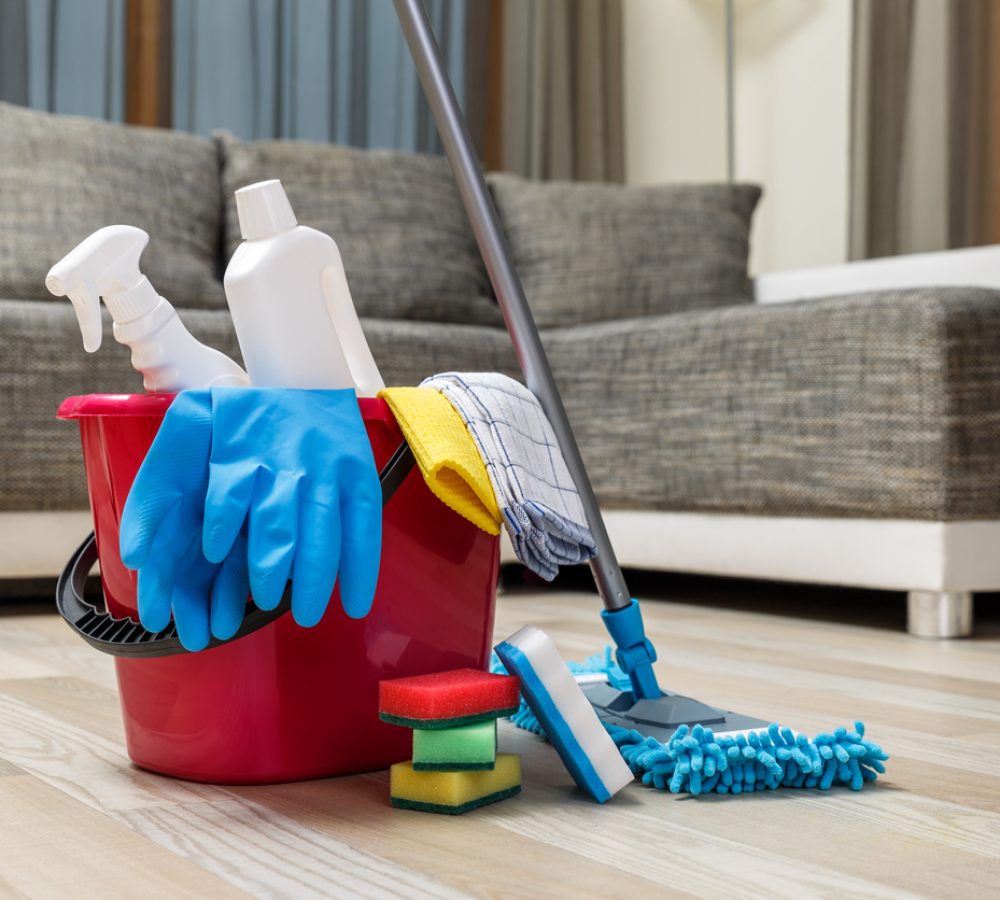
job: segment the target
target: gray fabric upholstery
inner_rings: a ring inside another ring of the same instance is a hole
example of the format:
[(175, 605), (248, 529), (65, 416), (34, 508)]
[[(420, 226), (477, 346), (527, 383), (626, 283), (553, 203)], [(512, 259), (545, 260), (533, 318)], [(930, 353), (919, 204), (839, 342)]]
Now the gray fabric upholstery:
[(608, 507), (778, 515), (955, 520), (1000, 518), (1000, 291), (953, 287), (872, 294), (772, 306), (747, 306), (549, 331), (544, 339), (592, 479), (603, 503)]
[[(746, 304), (747, 227), (759, 192), (750, 186), (697, 186), (645, 189), (533, 183), (498, 177), (491, 179), (511, 243), (596, 491), (606, 507), (771, 515), (955, 520), (1000, 518), (1000, 292), (969, 287), (900, 291), (763, 307)], [(219, 170), (214, 145), (194, 137), (45, 115), (0, 104), (0, 511), (82, 509), (87, 498), (77, 428), (54, 418), (59, 401), (70, 394), (138, 390), (141, 382), (106, 326), (104, 347), (94, 357), (85, 355), (68, 301), (42, 302), (46, 268), (95, 227), (117, 221), (141, 225), (154, 240), (143, 267), (197, 337), (239, 358), (228, 312), (184, 306), (223, 306)], [(341, 247), (372, 349), (389, 384), (415, 384), (428, 375), (449, 369), (518, 371), (495, 305), (443, 159), (308, 145), (225, 142), (225, 191), (265, 177), (282, 177), (302, 221), (334, 234)], [(228, 251), (240, 237), (231, 203), (225, 220)]]
[[(0, 511), (76, 509), (88, 506), (78, 427), (55, 417), (59, 403), (67, 396), (97, 392), (141, 392), (141, 377), (131, 369), (127, 349), (114, 342), (106, 312), (104, 346), (92, 356), (83, 351), (71, 304), (0, 300)], [(503, 330), (469, 326), (365, 320), (363, 326), (387, 383), (416, 384), (424, 377), (446, 369), (488, 368), (512, 373), (514, 362), (509, 340)], [(187, 309), (179, 314), (193, 335), (239, 360), (239, 350), (228, 313)]]
[(223, 190), (225, 198), (225, 257), (227, 261), (241, 240), (233, 193), (236, 189), (261, 180), (280, 178), (300, 222), (333, 236), (341, 252), (355, 304), (361, 316), (500, 326), (503, 318), (489, 295), (488, 281), (446, 160), (441, 157), (298, 142), (243, 142), (221, 133), (217, 137), (223, 158)]
[[(774, 515), (955, 520), (1000, 518), (1000, 353), (1000, 292), (968, 287), (884, 293), (776, 306), (744, 306), (549, 330), (542, 335), (595, 488), (607, 507)], [(59, 509), (85, 506), (86, 499), (76, 427), (53, 418), (63, 396), (91, 391), (136, 390), (138, 382), (122, 349), (113, 343), (91, 358), (82, 354), (69, 305), (0, 301), (0, 510)], [(415, 384), (428, 374), (451, 369), (494, 370), (518, 374), (509, 341), (502, 330), (471, 326), (365, 320), (366, 335), (389, 383)], [(227, 315), (191, 310), (182, 316), (195, 335), (236, 357), (237, 350)]]
[(0, 102), (0, 298), (55, 300), (44, 287), (44, 277), (50, 267), (92, 231), (107, 224), (135, 224), (149, 233), (151, 241), (142, 258), (142, 267), (158, 291), (178, 306), (224, 307), (225, 299), (217, 268), (221, 206), (217, 154), (211, 141), (179, 133), (115, 125), (90, 119), (51, 115)]
[(490, 184), (525, 292), (540, 328), (659, 314), (747, 302), (752, 299), (747, 273), (750, 221), (761, 190), (757, 186), (716, 184), (639, 187), (564, 182), (538, 183), (508, 175), (491, 175)]

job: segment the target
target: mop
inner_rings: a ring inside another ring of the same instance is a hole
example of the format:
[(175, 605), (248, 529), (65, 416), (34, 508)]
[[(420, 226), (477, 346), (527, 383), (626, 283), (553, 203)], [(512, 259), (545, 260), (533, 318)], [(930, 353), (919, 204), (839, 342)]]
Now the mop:
[[(535, 395), (551, 424), (569, 472), (577, 488), (596, 549), (589, 563), (604, 606), (601, 616), (615, 644), (615, 665), (608, 654), (591, 663), (595, 671), (609, 676), (580, 686), (629, 765), (649, 786), (675, 792), (733, 794), (788, 786), (825, 789), (840, 783), (857, 790), (884, 771), (885, 752), (865, 738), (862, 723), (811, 738), (753, 717), (720, 709), (697, 700), (661, 690), (652, 667), (658, 656), (644, 629), (639, 602), (631, 597), (618, 563), (520, 281), (441, 54), (421, 0), (394, 0), (397, 14), (507, 328), (528, 389)], [(523, 708), (513, 718), (521, 726), (533, 724)], [(611, 677), (613, 664), (622, 676)]]
[[(864, 722), (855, 722), (853, 732), (842, 726), (812, 738), (772, 723), (767, 728), (718, 734), (699, 723), (680, 725), (664, 742), (635, 730), (604, 722), (604, 726), (632, 771), (645, 784), (659, 790), (696, 795), (712, 793), (735, 795), (785, 787), (828, 789), (839, 784), (856, 791), (885, 771), (884, 763), (888, 756), (881, 747), (866, 739)], [(613, 660), (611, 646), (583, 661), (566, 663), (570, 672), (585, 684), (589, 677), (601, 676), (610, 683), (622, 685), (629, 679)], [(547, 739), (544, 727), (523, 697), (518, 710), (509, 717), (514, 725)], [(505, 673), (506, 669), (494, 653), (490, 671)]]

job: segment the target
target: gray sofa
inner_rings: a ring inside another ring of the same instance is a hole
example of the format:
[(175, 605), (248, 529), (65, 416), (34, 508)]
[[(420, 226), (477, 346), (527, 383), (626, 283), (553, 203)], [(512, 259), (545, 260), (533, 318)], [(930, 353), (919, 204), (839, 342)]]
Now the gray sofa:
[[(747, 185), (713, 185), (647, 189), (583, 185), (542, 185), (500, 175), (490, 183), (587, 465), (624, 563), (783, 578), (811, 577), (790, 563), (770, 572), (702, 562), (713, 538), (685, 564), (680, 537), (714, 521), (723, 546), (725, 527), (746, 522), (744, 547), (764, 522), (935, 524), (1000, 521), (1000, 353), (1000, 292), (958, 286), (863, 293), (793, 304), (756, 306), (746, 271), (749, 225), (758, 190)], [(42, 278), (50, 265), (91, 230), (114, 221), (140, 225), (152, 235), (142, 268), (198, 338), (234, 356), (239, 355), (221, 285), (221, 272), (239, 238), (232, 202), (233, 189), (264, 177), (281, 177), (299, 217), (338, 240), (366, 334), (388, 384), (411, 384), (447, 369), (518, 371), (443, 158), (292, 143), (247, 144), (223, 135), (214, 140), (52, 116), (0, 104), (0, 515), (8, 548), (0, 574), (32, 574), (16, 567), (28, 540), (38, 542), (38, 514), (81, 517), (88, 501), (75, 429), (53, 416), (61, 398), (77, 393), (138, 391), (141, 382), (107, 328), (101, 351), (85, 355), (71, 306), (46, 294)], [(814, 578), (951, 595), (987, 586), (935, 583), (935, 577), (860, 578), (845, 558), (841, 575)]]

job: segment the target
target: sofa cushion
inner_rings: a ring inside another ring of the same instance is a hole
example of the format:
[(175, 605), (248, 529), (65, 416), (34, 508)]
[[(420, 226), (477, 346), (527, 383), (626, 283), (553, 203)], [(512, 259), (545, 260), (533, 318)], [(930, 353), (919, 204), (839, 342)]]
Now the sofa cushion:
[(1000, 520), (1000, 292), (974, 287), (943, 287), (880, 292), (796, 303), (740, 306), (635, 320), (590, 324), (549, 331), (543, 338), (595, 490), (605, 508), (807, 517), (888, 518), (945, 521)]
[(761, 190), (757, 186), (717, 184), (641, 187), (580, 183), (539, 183), (508, 175), (490, 175), (490, 184), (520, 277), (538, 326), (545, 327), (653, 315), (748, 302), (752, 299), (747, 270), (750, 221)]
[[(128, 350), (114, 342), (106, 310), (104, 341), (100, 351), (90, 356), (83, 352), (71, 305), (0, 300), (0, 512), (81, 509), (88, 505), (78, 429), (72, 423), (55, 419), (57, 406), (66, 396), (96, 392), (136, 392), (142, 389), (141, 376), (130, 367)], [(425, 377), (443, 370), (482, 368), (514, 373), (516, 366), (510, 342), (504, 330), (472, 326), (393, 321), (365, 320), (362, 326), (387, 383), (416, 385)], [(194, 336), (239, 360), (240, 356), (231, 318), (226, 311), (180, 310), (181, 318)]]
[(372, 151), (295, 141), (243, 142), (224, 134), (217, 135), (223, 159), (223, 186), (225, 194), (225, 252), (227, 260), (241, 241), (234, 197), (235, 189), (266, 179), (280, 178), (300, 223), (328, 233), (338, 243), (357, 310), (361, 316), (499, 326), (503, 320), (489, 293), (487, 278), (446, 160), (441, 157), (380, 150)]
[(130, 224), (146, 230), (151, 238), (140, 264), (157, 290), (177, 307), (222, 307), (226, 302), (217, 269), (221, 208), (217, 154), (211, 141), (175, 132), (117, 125), (91, 119), (48, 114), (0, 102), (0, 297), (53, 300), (43, 282), (49, 268), (91, 232), (108, 224)]

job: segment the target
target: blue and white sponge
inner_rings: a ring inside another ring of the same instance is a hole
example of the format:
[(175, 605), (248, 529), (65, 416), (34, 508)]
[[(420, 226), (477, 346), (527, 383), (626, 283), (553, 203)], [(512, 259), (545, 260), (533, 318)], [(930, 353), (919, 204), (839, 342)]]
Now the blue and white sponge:
[(635, 779), (633, 773), (582, 691), (550, 638), (540, 629), (530, 625), (522, 628), (496, 646), (495, 651), (508, 672), (519, 679), (523, 697), (543, 727), (546, 736), (558, 752), (564, 764), (578, 785), (602, 804)]

